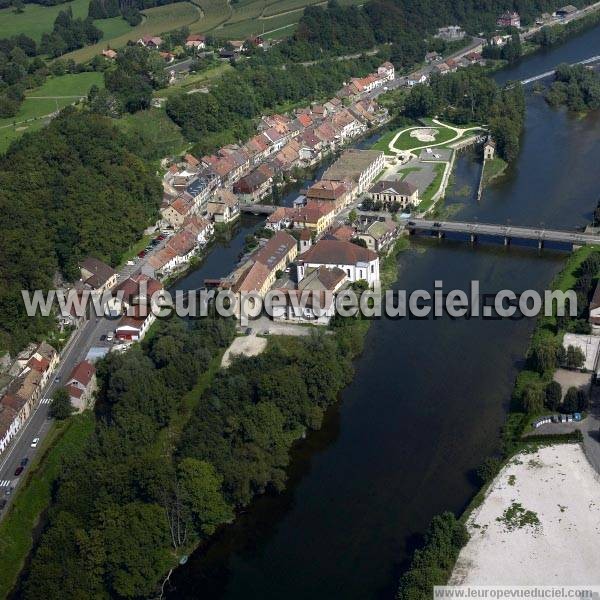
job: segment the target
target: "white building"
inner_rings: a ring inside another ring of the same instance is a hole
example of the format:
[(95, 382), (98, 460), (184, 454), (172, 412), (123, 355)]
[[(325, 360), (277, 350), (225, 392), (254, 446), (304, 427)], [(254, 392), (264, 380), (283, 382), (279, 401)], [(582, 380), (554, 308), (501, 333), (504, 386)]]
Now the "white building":
[(379, 272), (379, 257), (375, 252), (351, 242), (337, 240), (323, 239), (312, 246), (304, 253), (298, 256), (297, 273), (299, 284), (310, 270), (323, 266), (331, 268), (336, 267), (342, 270), (350, 282), (366, 281), (371, 288), (379, 284), (380, 279)]

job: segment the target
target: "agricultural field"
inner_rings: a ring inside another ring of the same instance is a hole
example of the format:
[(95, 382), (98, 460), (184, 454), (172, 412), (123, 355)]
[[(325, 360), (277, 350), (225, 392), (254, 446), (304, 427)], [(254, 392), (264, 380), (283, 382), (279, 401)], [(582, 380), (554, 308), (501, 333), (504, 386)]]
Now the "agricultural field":
[(26, 92), (26, 98), (16, 116), (12, 118), (0, 119), (0, 152), (4, 152), (11, 142), (27, 131), (32, 131), (38, 129), (48, 121), (47, 116), (64, 107), (76, 101), (79, 97), (86, 96), (92, 85), (103, 86), (103, 77), (101, 73), (93, 72), (78, 73), (48, 78), (44, 85)]
[[(322, 0), (242, 0), (228, 8), (217, 6), (223, 0), (195, 0), (200, 4), (209, 4), (213, 16), (199, 21), (191, 29), (195, 32), (209, 32), (219, 37), (234, 39), (259, 34), (269, 38), (285, 37), (293, 33), (295, 26), (300, 19), (305, 7), (312, 5), (323, 5), (327, 3)], [(341, 5), (363, 4), (365, 0), (340, 0)], [(213, 25), (214, 13), (222, 16), (217, 26)], [(229, 10), (229, 16), (223, 19), (223, 15)]]
[[(39, 42), (43, 33), (51, 32), (54, 21), (59, 12), (70, 7), (75, 17), (87, 17), (89, 0), (72, 0), (72, 1), (53, 6), (44, 6), (37, 4), (25, 4), (22, 13), (16, 14), (13, 8), (0, 9), (0, 38), (10, 37), (19, 33), (23, 33)], [(97, 25), (101, 28), (102, 21), (96, 21)]]
[[(96, 44), (82, 48), (71, 53), (65, 54), (63, 58), (72, 59), (78, 62), (84, 62), (98, 54), (109, 45), (115, 49), (126, 45), (128, 41), (138, 39), (143, 35), (156, 35), (185, 26), (193, 30), (193, 24), (202, 19), (202, 12), (198, 5), (187, 2), (180, 2), (174, 4), (161, 6), (149, 9), (143, 11), (144, 19), (141, 24), (133, 28), (128, 28), (127, 32), (111, 39), (107, 36)], [(103, 21), (97, 21), (99, 25)]]

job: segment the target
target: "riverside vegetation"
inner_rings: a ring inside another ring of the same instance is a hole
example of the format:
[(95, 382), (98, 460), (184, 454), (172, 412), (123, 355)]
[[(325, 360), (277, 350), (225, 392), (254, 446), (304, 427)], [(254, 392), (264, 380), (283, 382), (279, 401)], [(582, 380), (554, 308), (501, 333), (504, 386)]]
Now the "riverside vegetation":
[(562, 435), (522, 437), (530, 422), (545, 411), (563, 410), (567, 412), (584, 409), (585, 405), (577, 404), (586, 400), (574, 391), (566, 395), (563, 406), (559, 405), (561, 392), (552, 380), (552, 374), (559, 365), (574, 368), (581, 366), (581, 358), (574, 349), (569, 353), (562, 351), (562, 338), (565, 332), (583, 333), (590, 330), (587, 321), (589, 301), (600, 273), (600, 249), (584, 247), (572, 254), (563, 269), (553, 281), (551, 288), (563, 290), (575, 289), (578, 299), (578, 315), (574, 318), (552, 316), (538, 318), (528, 351), (526, 364), (516, 378), (510, 409), (503, 432), (502, 445), (499, 455), (487, 458), (476, 472), (482, 487), (465, 513), (458, 519), (450, 512), (434, 518), (425, 536), (422, 549), (415, 551), (409, 570), (401, 577), (397, 596), (397, 600), (426, 600), (431, 598), (433, 586), (446, 584), (451, 574), (459, 553), (468, 540), (465, 524), (469, 512), (483, 500), (487, 488), (499, 472), (504, 463), (525, 446), (582, 441), (581, 432)]

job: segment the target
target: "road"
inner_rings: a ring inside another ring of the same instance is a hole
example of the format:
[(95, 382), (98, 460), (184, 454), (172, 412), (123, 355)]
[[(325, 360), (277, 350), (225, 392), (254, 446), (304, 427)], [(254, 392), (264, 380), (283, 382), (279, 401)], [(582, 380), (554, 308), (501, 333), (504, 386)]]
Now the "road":
[[(101, 341), (101, 337), (115, 330), (117, 320), (103, 317), (98, 318), (94, 317), (83, 322), (61, 354), (61, 358), (56, 370), (51, 376), (41, 395), (41, 399), (26, 423), (5, 451), (0, 456), (0, 499), (6, 498), (8, 504), (0, 514), (0, 521), (6, 513), (14, 498), (14, 492), (8, 495), (5, 493), (12, 488), (17, 488), (31, 464), (33, 458), (43, 445), (45, 438), (53, 425), (49, 417), (50, 399), (55, 391), (65, 383), (75, 365), (85, 359), (92, 347), (110, 348), (111, 342)], [(119, 283), (140, 269), (150, 256), (164, 245), (164, 241), (152, 250), (143, 260), (137, 259), (134, 265), (125, 265), (119, 272)], [(29, 458), (29, 464), (19, 478), (14, 475), (23, 458)], [(37, 437), (41, 438), (36, 448), (31, 447), (32, 440)]]
[(540, 31), (544, 27), (551, 27), (561, 25), (565, 25), (569, 23), (580, 19), (600, 9), (600, 2), (595, 3), (583, 8), (564, 18), (556, 18), (549, 22), (531, 28), (526, 32), (521, 35), (522, 42), (532, 37)]

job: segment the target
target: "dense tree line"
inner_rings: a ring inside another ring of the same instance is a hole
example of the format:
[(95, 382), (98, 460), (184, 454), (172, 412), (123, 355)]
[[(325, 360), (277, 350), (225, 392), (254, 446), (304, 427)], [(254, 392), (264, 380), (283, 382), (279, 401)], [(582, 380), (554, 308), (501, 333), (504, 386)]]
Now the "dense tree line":
[(40, 44), (40, 52), (51, 56), (56, 57), (71, 51), (97, 42), (101, 39), (103, 34), (101, 30), (95, 26), (91, 18), (82, 19), (73, 17), (71, 6), (66, 10), (60, 11), (55, 20), (52, 33), (43, 33)]
[(468, 540), (468, 534), (465, 525), (457, 520), (451, 512), (446, 512), (433, 518), (425, 535), (423, 547), (415, 551), (408, 571), (401, 577), (399, 589), (396, 596), (396, 600), (430, 600), (434, 586), (446, 584), (461, 550)]
[(600, 106), (600, 77), (596, 71), (582, 65), (570, 66), (566, 64), (562, 64), (557, 67), (555, 74), (555, 80), (545, 95), (547, 100), (553, 107), (564, 106), (573, 111), (597, 110)]
[(219, 525), (232, 521), (234, 511), (268, 488), (282, 489), (291, 445), (305, 430), (320, 427), (325, 409), (336, 400), (338, 391), (351, 379), (351, 354), (359, 343), (356, 330), (350, 326), (332, 336), (317, 334), (306, 339), (273, 340), (265, 353), (254, 358), (237, 358), (227, 371), (219, 371), (205, 390), (194, 387), (199, 378), (206, 378), (211, 361), (234, 337), (233, 321), (209, 318), (187, 323), (177, 319), (159, 324), (148, 340), (124, 354), (110, 354), (98, 367), (99, 389), (96, 430), (83, 455), (64, 467), (56, 487), (47, 527), (34, 554), (22, 593), (27, 600), (73, 597), (111, 597), (134, 598), (151, 596), (176, 556), (211, 535)]
[(472, 67), (442, 76), (433, 74), (428, 84), (414, 86), (404, 102), (404, 112), (406, 116), (413, 118), (438, 115), (456, 124), (480, 123), (488, 125), (497, 145), (498, 154), (509, 162), (517, 158), (520, 142), (520, 135), (524, 124), (525, 108), (524, 94), (521, 86), (509, 86), (502, 88), (486, 75), (484, 70), (479, 67)]
[(570, 412), (587, 409), (587, 394), (570, 392), (568, 403), (566, 396), (561, 406), (562, 391), (557, 383), (552, 381), (552, 375), (557, 368), (580, 369), (586, 360), (582, 350), (572, 346), (565, 349), (562, 342), (564, 332), (581, 333), (589, 333), (590, 327), (588, 322), (589, 304), (597, 283), (600, 270), (600, 252), (592, 252), (579, 266), (574, 274), (576, 279), (571, 289), (577, 294), (577, 314), (574, 318), (567, 315), (542, 319), (538, 324), (527, 355), (526, 368), (519, 374), (513, 393), (514, 408), (526, 414), (538, 414), (545, 410)]
[(133, 243), (154, 216), (160, 203), (161, 191), (151, 168), (128, 149), (129, 140), (112, 126), (108, 120), (69, 108), (41, 131), (25, 135), (13, 144), (0, 160), (0, 229), (3, 235), (0, 250), (0, 346), (19, 350), (26, 342), (50, 330), (50, 324), (40, 317), (34, 319), (26, 316), (20, 290), (50, 289), (59, 273), (71, 281), (78, 279), (78, 262), (88, 255), (94, 255), (113, 265), (118, 263), (123, 252)]
[(252, 120), (265, 112), (277, 109), (279, 105), (307, 102), (311, 99), (331, 97), (350, 76), (369, 73), (381, 59), (371, 57), (352, 62), (340, 61), (329, 61), (306, 67), (301, 65), (288, 65), (286, 69), (270, 66), (257, 61), (250, 60), (238, 65), (233, 73), (226, 74), (211, 89), (209, 93), (175, 95), (169, 98), (166, 109), (168, 116), (181, 127), (184, 135), (190, 140), (196, 142), (195, 152), (203, 154), (223, 144), (248, 138), (254, 131)]
[(434, 33), (439, 27), (455, 24), (461, 25), (472, 35), (495, 31), (497, 17), (508, 10), (518, 10), (523, 24), (531, 24), (544, 12), (551, 12), (562, 5), (561, 0), (462, 0), (370, 0), (362, 8), (340, 6), (336, 0), (331, 0), (325, 8), (313, 6), (306, 9), (292, 40), (282, 45), (282, 51), (292, 51), (296, 42), (304, 43), (305, 50), (312, 48), (312, 53), (330, 51), (342, 54), (372, 47), (375, 43), (391, 43), (398, 48), (398, 57), (404, 51), (422, 46), (422, 39)]

